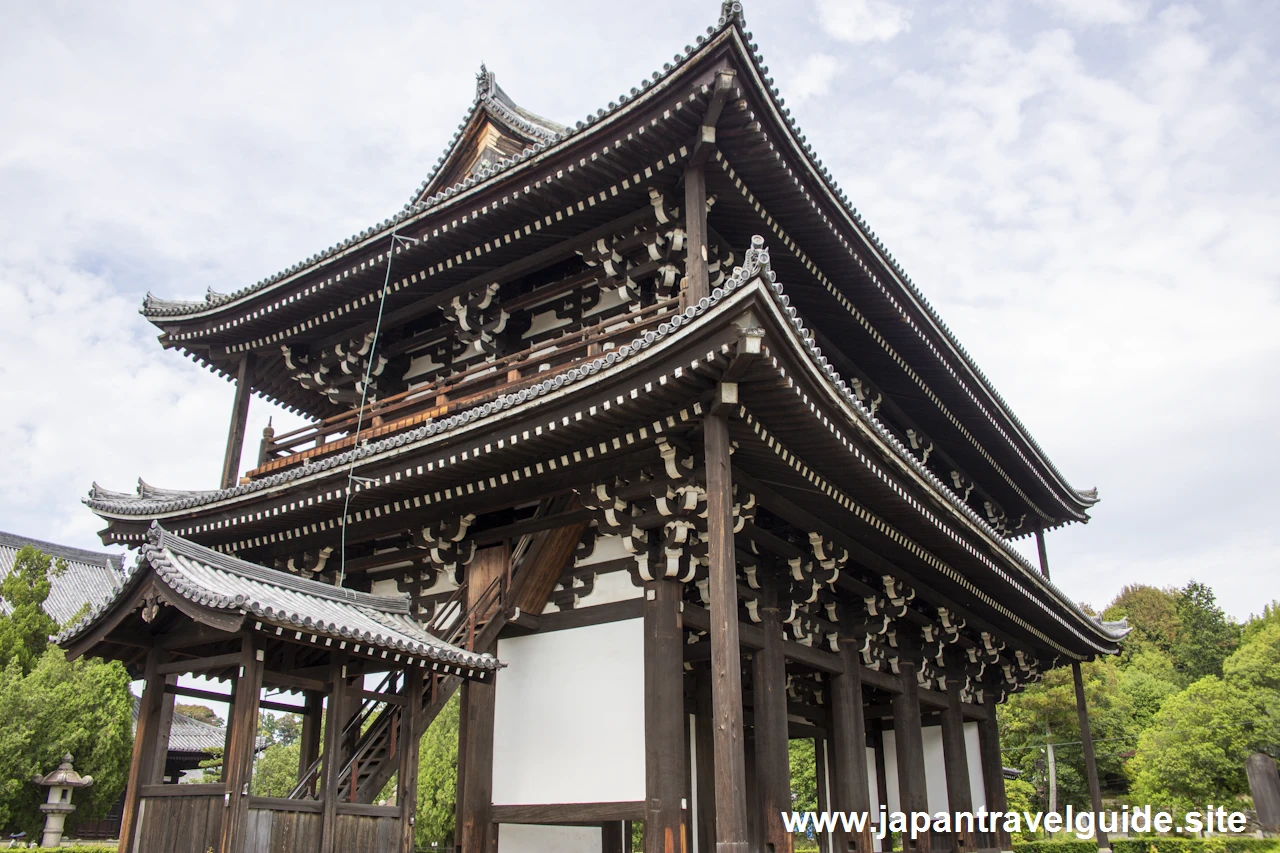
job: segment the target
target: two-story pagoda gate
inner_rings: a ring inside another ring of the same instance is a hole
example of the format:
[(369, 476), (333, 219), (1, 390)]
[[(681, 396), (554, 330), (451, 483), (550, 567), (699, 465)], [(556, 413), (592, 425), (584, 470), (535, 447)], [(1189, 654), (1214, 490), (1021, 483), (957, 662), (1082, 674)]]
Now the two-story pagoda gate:
[[(736, 3), (726, 3), (717, 24), (649, 80), (572, 128), (520, 108), (482, 67), (472, 109), (432, 175), (397, 216), (249, 288), (191, 303), (147, 299), (143, 313), (164, 332), (160, 339), (238, 384), (222, 489), (193, 492), (139, 485), (136, 494), (93, 488), (87, 504), (108, 522), (103, 541), (141, 545), (157, 521), (178, 538), (263, 566), (260, 572), (398, 601), (422, 635), (503, 660), (501, 675), (443, 678), (412, 707), (425, 724), (461, 686), (457, 845), (464, 852), (628, 850), (631, 826), (641, 825), (646, 853), (789, 851), (788, 740), (813, 739), (821, 808), (843, 811), (1001, 809), (1005, 801), (994, 705), (1054, 667), (1115, 652), (1125, 629), (1086, 615), (1048, 579), (1044, 531), (1086, 519), (1097, 493), (1069, 486), (821, 165), (774, 87)], [(304, 767), (291, 802), (305, 803), (316, 773), (336, 773), (337, 792), (367, 809), (395, 772), (396, 728), (382, 712), (340, 761)], [(237, 464), (252, 392), (312, 416), (312, 426), (263, 439), (257, 466), (241, 477)], [(960, 826), (906, 842), (913, 851), (1008, 848), (1008, 835)], [(868, 832), (836, 831), (822, 841), (832, 851), (881, 849)], [(1029, 565), (1011, 540), (1036, 535), (1043, 563)]]

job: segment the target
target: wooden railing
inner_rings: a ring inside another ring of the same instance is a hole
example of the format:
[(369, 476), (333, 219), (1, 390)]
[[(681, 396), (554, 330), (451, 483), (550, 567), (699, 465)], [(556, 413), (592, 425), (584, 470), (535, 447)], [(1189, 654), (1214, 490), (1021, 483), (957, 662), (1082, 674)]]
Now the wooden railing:
[[(664, 321), (678, 305), (678, 298), (670, 298), (633, 312), (612, 317), (556, 339), (534, 344), (521, 351), (492, 361), (481, 362), (428, 384), (365, 405), (363, 419), (358, 411), (349, 412), (279, 435), (264, 434), (257, 467), (246, 474), (248, 480), (274, 473), (312, 459), (338, 453), (364, 442), (416, 427), (432, 419), (480, 405), (503, 394), (517, 391), (597, 357), (612, 346), (628, 342)], [(357, 424), (361, 424), (359, 435), (354, 434)]]

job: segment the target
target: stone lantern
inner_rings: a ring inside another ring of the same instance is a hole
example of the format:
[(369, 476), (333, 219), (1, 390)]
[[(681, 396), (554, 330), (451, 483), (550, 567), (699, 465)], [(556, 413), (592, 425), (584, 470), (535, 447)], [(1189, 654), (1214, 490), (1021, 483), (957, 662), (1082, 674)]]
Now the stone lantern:
[(73, 789), (92, 786), (94, 779), (90, 776), (81, 777), (72, 767), (72, 755), (66, 754), (58, 768), (47, 776), (36, 775), (33, 780), (35, 784), (49, 788), (47, 800), (39, 809), (46, 814), (46, 822), (41, 843), (41, 847), (57, 847), (61, 842), (65, 818), (77, 808), (70, 802)]

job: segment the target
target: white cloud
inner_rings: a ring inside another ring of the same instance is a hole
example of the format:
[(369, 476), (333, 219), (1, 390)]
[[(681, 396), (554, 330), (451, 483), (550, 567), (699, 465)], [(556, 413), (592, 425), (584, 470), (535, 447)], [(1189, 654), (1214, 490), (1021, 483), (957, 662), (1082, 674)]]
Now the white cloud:
[(833, 80), (842, 68), (842, 63), (834, 57), (825, 53), (815, 53), (806, 57), (802, 63), (790, 73), (779, 73), (779, 85), (789, 102), (800, 103), (814, 97), (822, 97), (830, 93)]
[(1040, 0), (1041, 4), (1050, 7), (1054, 12), (1067, 20), (1084, 25), (1117, 25), (1134, 24), (1142, 20), (1146, 15), (1150, 5), (1149, 0)]
[(889, 40), (910, 29), (911, 11), (890, 0), (817, 0), (818, 19), (823, 29), (834, 38), (856, 44)]

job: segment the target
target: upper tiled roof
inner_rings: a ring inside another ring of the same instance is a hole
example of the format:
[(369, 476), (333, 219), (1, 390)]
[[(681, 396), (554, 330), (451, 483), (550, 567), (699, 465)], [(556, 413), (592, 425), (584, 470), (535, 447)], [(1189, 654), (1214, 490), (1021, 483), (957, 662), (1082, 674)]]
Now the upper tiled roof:
[[(26, 545), (34, 546), (47, 556), (66, 561), (66, 572), (50, 578), (51, 591), (44, 605), (45, 611), (61, 626), (82, 610), (85, 604), (93, 605), (120, 588), (124, 572), (122, 555), (102, 553), (45, 542), (0, 531), (0, 582), (12, 571), (18, 551)], [(0, 598), (0, 612), (8, 612), (8, 605)]]
[(174, 593), (200, 606), (223, 611), (251, 614), (259, 621), (472, 670), (496, 670), (500, 664), (492, 655), (469, 652), (446, 643), (426, 632), (409, 614), (409, 598), (376, 596), (305, 579), (236, 559), (188, 541), (152, 525), (148, 540), (120, 590), (58, 636), (60, 644), (72, 640), (94, 624), (122, 592), (149, 573)]

